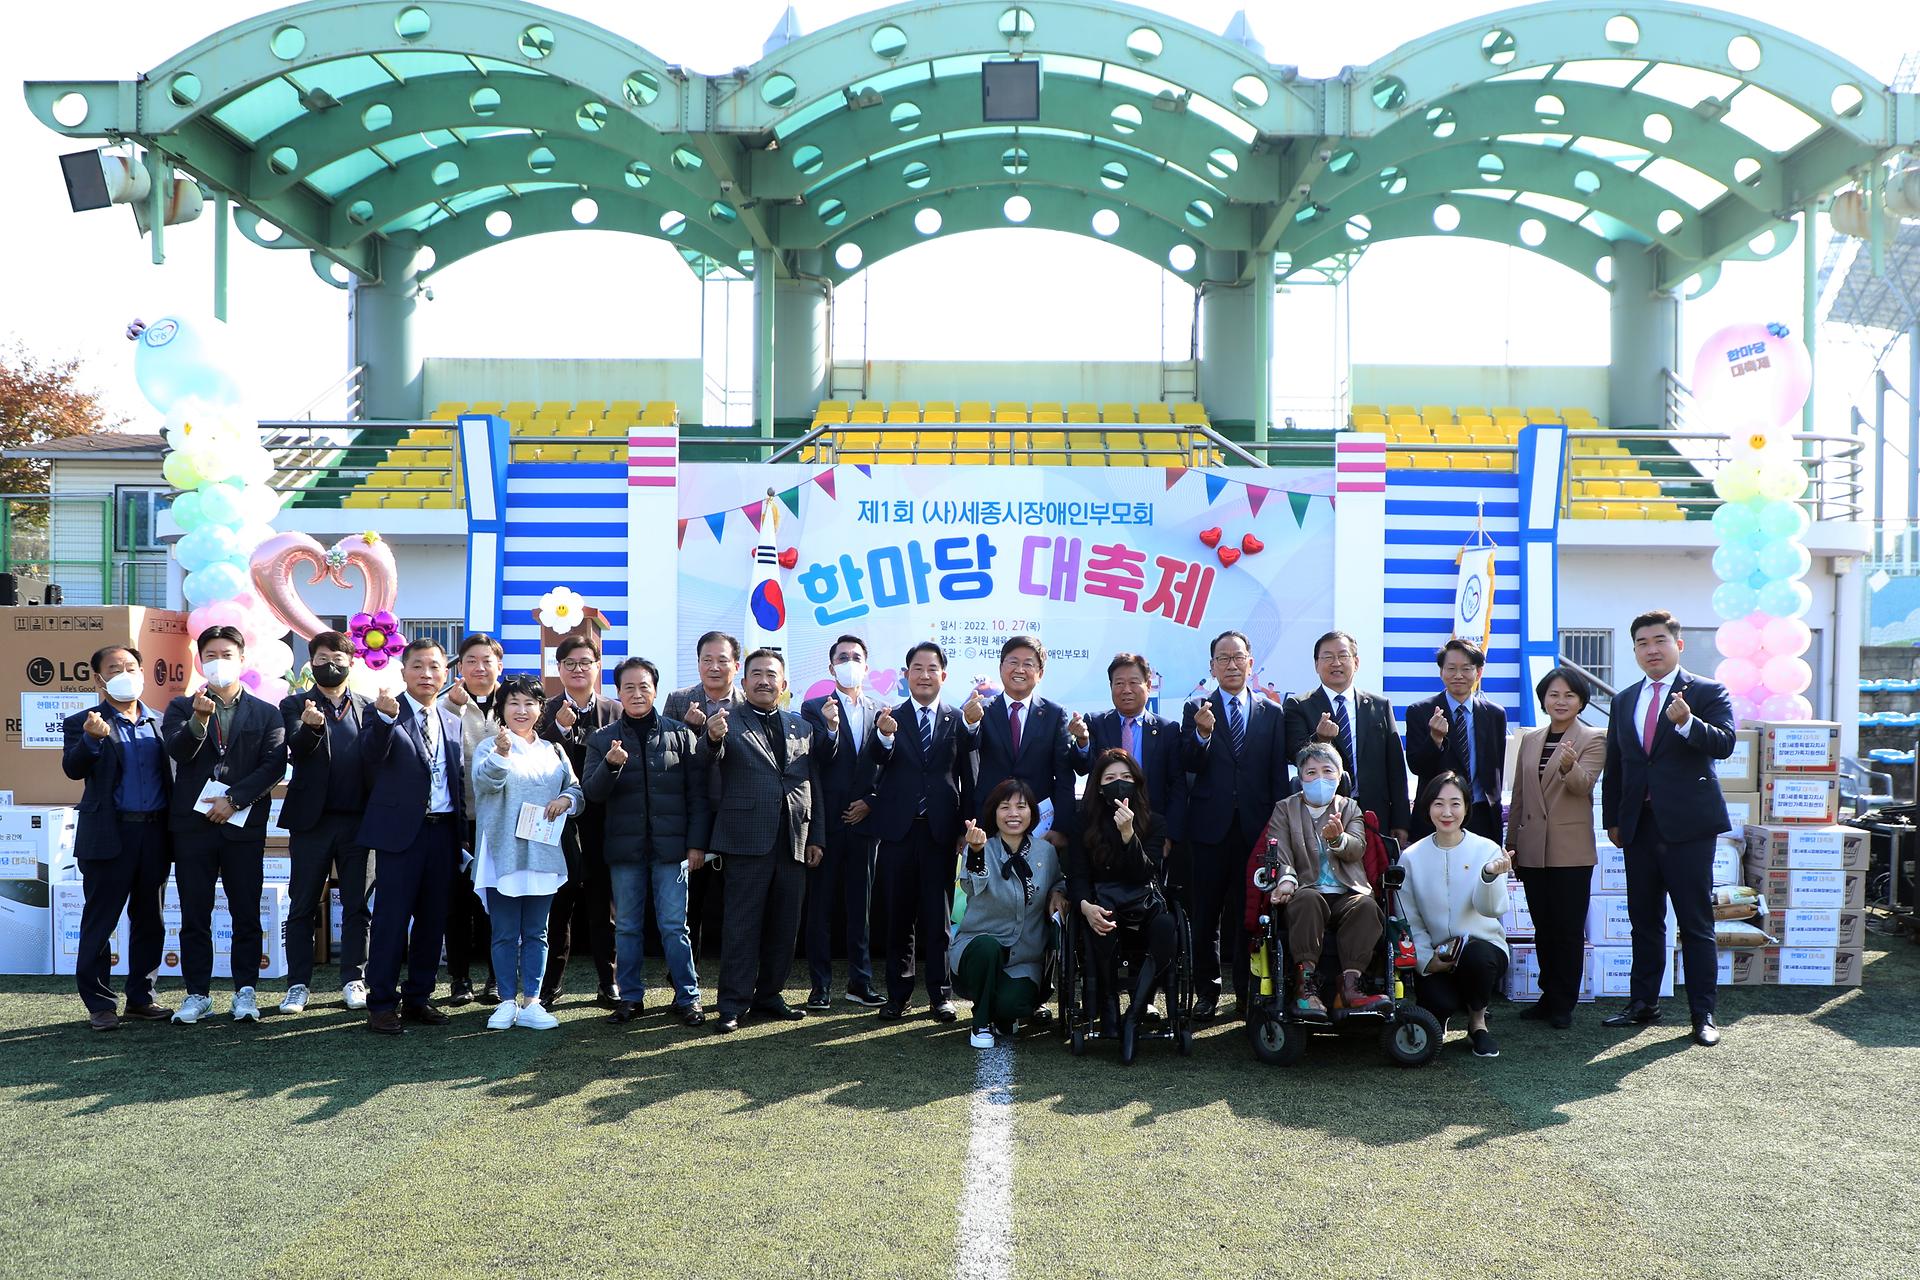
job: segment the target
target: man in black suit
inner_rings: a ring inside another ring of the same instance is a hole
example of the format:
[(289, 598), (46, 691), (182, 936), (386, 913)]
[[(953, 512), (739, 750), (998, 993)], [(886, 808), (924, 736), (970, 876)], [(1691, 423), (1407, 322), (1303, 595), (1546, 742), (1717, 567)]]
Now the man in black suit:
[(947, 936), (959, 839), (973, 803), (972, 755), (960, 716), (939, 700), (946, 677), (947, 656), (930, 640), (910, 648), (903, 663), (910, 697), (893, 708), (882, 706), (865, 748), (866, 766), (871, 772), (872, 813), (869, 821), (879, 841), (875, 890), (882, 902), (887, 992), (879, 1016), (900, 1019), (913, 990), (916, 935), (932, 1013), (942, 1023), (956, 1020), (947, 954)]
[[(549, 918), (549, 956), (543, 983), (542, 1006), (550, 1010), (562, 998), (566, 971), (574, 941), (586, 938), (596, 972), (599, 1004), (612, 1009), (617, 1003), (612, 886), (604, 851), (606, 815), (604, 806), (589, 800), (578, 821), (568, 823), (562, 834), (562, 849), (568, 865), (568, 878), (555, 895)], [(593, 639), (576, 633), (561, 641), (556, 651), (563, 691), (546, 702), (536, 728), (537, 735), (561, 746), (573, 766), (576, 777), (584, 783), (589, 737), (620, 720), (621, 702), (604, 694), (600, 653)]]
[(873, 990), (869, 935), (871, 889), (876, 842), (868, 819), (871, 811), (870, 770), (862, 767), (864, 747), (881, 705), (863, 690), (868, 665), (865, 642), (858, 636), (842, 635), (834, 641), (829, 654), (835, 690), (803, 703), (802, 714), (820, 730), (836, 740), (837, 748), (822, 780), (826, 817), (826, 840), (822, 862), (809, 872), (805, 914), (805, 939), (811, 986), (805, 1009), (819, 1013), (831, 1009), (831, 940), (836, 918), (844, 924), (847, 962), (846, 1000), (861, 1006), (876, 1007), (883, 1002)]
[(144, 682), (141, 654), (130, 646), (109, 646), (93, 653), (90, 666), (103, 699), (97, 706), (63, 721), (63, 770), (70, 779), (84, 782), (75, 838), (75, 856), (85, 888), (75, 974), (93, 1031), (117, 1030), (121, 1019), (111, 984), (111, 939), (123, 910), (129, 918), (126, 1018), (162, 1020), (172, 1011), (154, 1002), (154, 986), (164, 941), (162, 906), (170, 859), (167, 819), (173, 777), (157, 722), (143, 703)]
[[(367, 967), (369, 1032), (398, 1036), (406, 1031), (401, 1018), (430, 1025), (446, 1024), (448, 1016), (431, 1006), (445, 929), (450, 879), (461, 871), (465, 825), (461, 719), (438, 698), (446, 682), (447, 658), (443, 646), (429, 638), (409, 643), (401, 660), (406, 692), (400, 699), (385, 691), (375, 701), (362, 733), (361, 757), (369, 794), (358, 841), (376, 851), (379, 874)], [(404, 989), (398, 985), (403, 957), (409, 969)]]
[(1192, 851), (1189, 884), (1197, 993), (1195, 1016), (1205, 1021), (1215, 1016), (1222, 989), (1222, 956), (1227, 957), (1239, 1011), (1244, 1015), (1248, 1006), (1248, 962), (1243, 937), (1245, 870), (1252, 843), (1265, 829), (1275, 803), (1290, 793), (1282, 711), (1248, 684), (1253, 662), (1250, 645), (1244, 634), (1228, 630), (1212, 641), (1210, 666), (1218, 687), (1208, 696), (1188, 701), (1182, 713), (1182, 751), (1192, 782), (1186, 820)]
[(1326, 742), (1339, 752), (1347, 778), (1343, 790), (1357, 800), (1363, 810), (1373, 812), (1383, 828), (1404, 845), (1409, 837), (1409, 803), (1406, 763), (1393, 709), (1385, 696), (1354, 689), (1359, 661), (1357, 643), (1344, 631), (1331, 631), (1317, 639), (1313, 653), (1319, 685), (1307, 693), (1290, 695), (1283, 704), (1287, 761), (1297, 764), (1300, 751), (1312, 741)]
[(1088, 776), (1092, 761), (1111, 748), (1124, 748), (1135, 758), (1147, 780), (1147, 795), (1153, 813), (1165, 819), (1167, 851), (1185, 840), (1189, 788), (1177, 724), (1145, 709), (1153, 676), (1147, 658), (1137, 653), (1119, 653), (1111, 660), (1107, 669), (1113, 708), (1086, 718), (1087, 740), (1075, 746), (1072, 763), (1076, 775)]
[[(787, 1004), (782, 993), (793, 962), (808, 868), (819, 865), (825, 831), (820, 772), (836, 744), (803, 717), (779, 710), (788, 686), (784, 658), (777, 650), (762, 648), (747, 656), (743, 679), (747, 707), (730, 715), (723, 707), (707, 718), (700, 749), (720, 767), (721, 783), (710, 842), (712, 850), (729, 856), (729, 882), (725, 907), (716, 1033), (732, 1033), (747, 1012), (781, 1020), (804, 1018), (804, 1011)], [(699, 854), (688, 849), (689, 865)]]
[[(1477, 692), (1486, 657), (1478, 645), (1455, 637), (1438, 648), (1435, 658), (1445, 688), (1443, 693), (1415, 703), (1408, 708), (1406, 758), (1416, 777), (1416, 791), (1423, 791), (1428, 781), (1442, 772), (1456, 772), (1471, 782), (1466, 829), (1497, 843), (1502, 842), (1502, 794), (1507, 732), (1505, 710)], [(1427, 813), (1413, 812), (1408, 834), (1416, 841), (1434, 832)]]
[(197, 694), (173, 698), (164, 716), (161, 735), (176, 768), (169, 819), (180, 903), (182, 968), (187, 994), (172, 1021), (190, 1025), (211, 1013), (212, 927), (216, 879), (224, 889), (232, 925), (230, 970), (235, 989), (232, 1012), (236, 1021), (259, 1019), (254, 986), (263, 949), (260, 916), (265, 836), (272, 787), (284, 778), (288, 760), (284, 725), (278, 709), (243, 688), (244, 636), (233, 626), (218, 626), (203, 630), (197, 641), (198, 663), (207, 683)]
[[(708, 631), (696, 643), (697, 682), (668, 694), (661, 715), (703, 732), (706, 718), (724, 706), (730, 713), (743, 707), (746, 701), (736, 683), (742, 650), (739, 639), (721, 631)], [(697, 963), (708, 924), (712, 924), (711, 936), (719, 936), (724, 903), (724, 869), (719, 858), (710, 855), (699, 869), (690, 870), (688, 884), (687, 923), (691, 949)], [(718, 765), (709, 761), (709, 792), (717, 804), (719, 777)]]
[(961, 711), (975, 755), (975, 783), (979, 794), (986, 797), (1008, 776), (1024, 780), (1042, 803), (1052, 802), (1052, 826), (1045, 837), (1058, 849), (1065, 850), (1076, 825), (1073, 749), (1088, 740), (1083, 718), (1035, 694), (1046, 664), (1046, 648), (1035, 636), (1013, 635), (1003, 645), (999, 662), (1003, 692), (985, 703), (974, 693)]
[(1601, 808), (1609, 839), (1624, 851), (1633, 949), (1630, 1000), (1625, 1010), (1604, 1020), (1607, 1026), (1639, 1025), (1659, 1020), (1659, 985), (1669, 957), (1664, 908), (1670, 897), (1679, 928), (1694, 1040), (1709, 1048), (1721, 1039), (1716, 1023), (1717, 955), (1711, 893), (1715, 838), (1731, 826), (1713, 763), (1733, 754), (1735, 722), (1726, 688), (1680, 668), (1680, 626), (1669, 612), (1659, 609), (1638, 615), (1630, 625), (1635, 658), (1645, 677), (1614, 696), (1607, 734)]
[(366, 1008), (365, 962), (370, 928), (369, 898), (372, 892), (374, 865), (368, 848), (357, 840), (366, 793), (359, 751), (361, 729), (368, 714), (368, 700), (346, 689), (352, 656), (352, 641), (337, 631), (323, 631), (312, 638), (310, 648), (314, 688), (281, 701), (280, 709), (293, 770), (278, 825), (290, 832), (291, 871), (287, 928), (288, 992), (279, 1007), (282, 1013), (304, 1012), (310, 997), (315, 932), (330, 875), (338, 875), (342, 900), (341, 979), (344, 1006), (352, 1011)]
[[(467, 781), (462, 805), (467, 816), (465, 847), (474, 848), (473, 816), (476, 808), (471, 767), (480, 744), (497, 736), (502, 722), (499, 687), (504, 666), (504, 647), (488, 633), (478, 632), (463, 636), (453, 657), (457, 677), (443, 695), (444, 704), (461, 718), (462, 767)], [(450, 884), (445, 933), (445, 952), (450, 1004), (457, 1007), (477, 1001), (492, 1008), (500, 1003), (490, 944), (491, 924), (483, 899), (468, 876), (455, 876)], [(476, 950), (487, 975), (477, 995), (471, 979)], [(566, 829), (573, 831), (578, 824), (570, 821)]]

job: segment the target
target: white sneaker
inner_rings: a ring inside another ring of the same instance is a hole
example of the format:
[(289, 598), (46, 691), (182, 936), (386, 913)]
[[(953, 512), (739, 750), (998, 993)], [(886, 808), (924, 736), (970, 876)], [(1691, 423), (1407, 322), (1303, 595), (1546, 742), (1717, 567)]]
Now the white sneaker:
[(171, 1022), (178, 1024), (195, 1024), (212, 1011), (212, 1000), (206, 995), (188, 995), (183, 1000), (180, 1008), (172, 1015)]
[(495, 1030), (507, 1029), (515, 1025), (517, 1016), (520, 1011), (512, 1000), (503, 1000), (494, 1010), (487, 1022), (487, 1028)]
[(972, 1048), (982, 1050), (994, 1048), (996, 1041), (995, 1033), (989, 1028), (976, 1028), (970, 1034), (969, 1043)]
[(558, 1019), (544, 1008), (540, 1002), (534, 1001), (519, 1009), (515, 1025), (536, 1029), (553, 1029), (559, 1025)]
[(278, 1012), (285, 1014), (295, 1014), (305, 1012), (310, 994), (309, 989), (305, 984), (294, 984), (289, 989), (286, 995), (278, 1006)]
[(259, 1021), (259, 1014), (254, 987), (248, 986), (239, 989), (234, 995), (231, 1006), (232, 1017), (236, 1021)]
[(345, 984), (342, 995), (345, 1007), (350, 1010), (364, 1010), (367, 1006), (367, 990), (365, 982), (356, 980)]

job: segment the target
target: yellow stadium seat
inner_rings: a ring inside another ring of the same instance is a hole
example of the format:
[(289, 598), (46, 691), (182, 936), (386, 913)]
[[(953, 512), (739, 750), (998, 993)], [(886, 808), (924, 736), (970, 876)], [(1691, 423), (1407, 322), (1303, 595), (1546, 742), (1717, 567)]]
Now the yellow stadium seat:
[(933, 412), (945, 412), (949, 414), (957, 413), (955, 402), (940, 400), (928, 400), (923, 407), (923, 414)]
[(850, 414), (852, 407), (847, 400), (828, 399), (820, 402), (815, 412), (833, 411), (846, 414)]
[(1387, 424), (1390, 430), (1397, 427), (1406, 428), (1421, 428), (1427, 426), (1416, 414), (1395, 413), (1388, 415)]
[(1476, 427), (1485, 427), (1490, 428), (1495, 426), (1493, 419), (1484, 413), (1472, 413), (1462, 412), (1459, 416), (1459, 425), (1466, 427), (1470, 430)]
[(859, 424), (878, 424), (884, 422), (885, 418), (883, 411), (877, 408), (868, 409), (864, 408), (854, 410), (850, 418), (851, 422)]
[(1606, 508), (1603, 504), (1588, 502), (1575, 502), (1569, 505), (1568, 512), (1570, 518), (1577, 519), (1601, 519), (1606, 517)]
[(1020, 419), (1024, 421), (1028, 410), (1027, 402), (996, 402), (994, 409), (996, 414), (1020, 414)]
[(1455, 453), (1450, 455), (1452, 470), (1471, 470), (1480, 471), (1489, 470), (1486, 455), (1475, 453)]
[(889, 423), (915, 424), (921, 420), (921, 413), (917, 403), (897, 404), (889, 407), (885, 420)]
[(1435, 438), (1435, 430), (1453, 430), (1445, 426), (1431, 430), (1425, 426), (1403, 426), (1388, 427), (1387, 434), (1390, 443), (1402, 444), (1433, 443)]
[(961, 401), (957, 410), (958, 420), (973, 423), (987, 423), (992, 421), (992, 409), (989, 401)]
[(1418, 411), (1414, 406), (1407, 404), (1399, 404), (1395, 405), (1388, 405), (1384, 410), (1389, 419), (1396, 415), (1418, 417)]
[(1136, 420), (1142, 425), (1170, 425), (1175, 421), (1171, 410), (1166, 404), (1159, 402), (1141, 403), (1137, 408)]
[(537, 416), (544, 418), (565, 418), (572, 412), (573, 406), (571, 402), (559, 401), (547, 401), (539, 403)]
[(1034, 453), (1026, 460), (1030, 465), (1039, 466), (1065, 466), (1069, 464), (1069, 455), (1062, 453)]
[(624, 399), (610, 402), (608, 408), (610, 413), (619, 414), (631, 414), (637, 417), (644, 407), (643, 402), (639, 400), (628, 400)]
[(1077, 412), (1084, 413), (1098, 414), (1098, 405), (1091, 402), (1069, 402), (1066, 406), (1066, 412), (1070, 415)]
[(1003, 406), (995, 410), (992, 420), (997, 423), (1024, 423), (1028, 420), (1024, 405), (1013, 407)]
[(1066, 416), (1067, 424), (1097, 424), (1099, 420), (1098, 410), (1077, 407), (1069, 410)]
[(344, 494), (341, 503), (342, 508), (357, 509), (375, 509), (382, 506), (383, 500), (381, 495), (361, 489)]
[(1357, 430), (1374, 432), (1383, 430), (1388, 426), (1384, 415), (1369, 413), (1357, 413), (1352, 416), (1351, 425)]
[(1351, 413), (1355, 415), (1377, 415), (1384, 418), (1384, 414), (1379, 405), (1368, 404), (1354, 404), (1351, 408)]
[(608, 408), (607, 403), (603, 400), (588, 400), (576, 402), (573, 409), (573, 416), (580, 417), (598, 418), (606, 415)]
[(416, 443), (424, 447), (444, 447), (453, 445), (453, 430), (449, 428), (427, 428), (413, 432), (412, 437)]
[(1682, 521), (1686, 519), (1686, 512), (1677, 505), (1662, 503), (1648, 503), (1645, 508), (1645, 518), (1651, 520), (1676, 521)]
[(1516, 469), (1517, 455), (1513, 453), (1501, 452), (1487, 454), (1487, 465), (1490, 470), (1505, 472), (1512, 472)]
[(1041, 451), (1064, 452), (1067, 447), (1068, 437), (1066, 433), (1055, 431), (1035, 431), (1026, 433), (1026, 450), (1037, 453)]
[(1074, 453), (1087, 452), (1097, 452), (1102, 449), (1104, 442), (1104, 434), (1099, 432), (1071, 432), (1066, 438), (1067, 447)]
[(1468, 433), (1469, 442), (1477, 446), (1500, 446), (1508, 443), (1510, 438), (1505, 431), (1489, 425), (1464, 428)]
[(1515, 432), (1528, 425), (1523, 415), (1496, 414), (1494, 418), (1494, 425), (1504, 430), (1511, 430)]
[(1467, 430), (1456, 426), (1441, 426), (1433, 429), (1433, 439), (1436, 444), (1452, 446), (1465, 446), (1473, 443)]
[(435, 407), (434, 414), (444, 413), (457, 414), (466, 411), (468, 402), (442, 401)]
[(1530, 422), (1540, 423), (1541, 422), (1556, 423), (1561, 421), (1559, 413), (1551, 407), (1535, 406), (1529, 406), (1525, 412)]
[(494, 401), (481, 401), (468, 404), (466, 412), (473, 413), (500, 414), (503, 408), (502, 402)]
[(863, 411), (878, 412), (884, 413), (885, 406), (879, 400), (863, 399), (854, 402), (852, 406), (853, 412), (858, 413)]
[(963, 431), (951, 433), (952, 462), (956, 465), (988, 465), (992, 462), (993, 433), (982, 431)]
[(1031, 421), (1042, 412), (1060, 415), (1060, 417), (1049, 420), (1058, 421), (1064, 419), (1064, 408), (1060, 402), (1033, 402), (1029, 416)]
[(1423, 405), (1420, 409), (1420, 418), (1429, 425), (1450, 424), (1454, 422), (1454, 412), (1450, 406), (1438, 405)]
[(1173, 405), (1173, 419), (1174, 423), (1206, 425), (1209, 421), (1204, 405), (1196, 402), (1178, 402)]
[(629, 425), (636, 425), (610, 417), (601, 419), (592, 423), (591, 435), (603, 437), (625, 437), (629, 432)]
[(1623, 480), (1619, 482), (1621, 495), (1628, 498), (1643, 499), (1658, 498), (1662, 496), (1658, 481), (1650, 479)]
[(916, 421), (921, 411), (921, 407), (918, 401), (894, 401), (888, 403), (886, 407), (889, 414), (899, 413), (904, 414), (911, 413)]
[(1388, 453), (1387, 458), (1387, 465), (1389, 469), (1410, 469), (1415, 466), (1414, 455), (1410, 453)]
[(1036, 407), (1029, 420), (1035, 423), (1052, 423), (1056, 424), (1064, 422), (1064, 414), (1058, 408), (1042, 409)]
[(1609, 520), (1640, 520), (1644, 518), (1644, 509), (1636, 504), (1621, 502), (1604, 504), (1605, 518)]
[(540, 451), (540, 446), (529, 443), (514, 443), (511, 447), (511, 462), (532, 462), (541, 460)]
[(591, 420), (573, 418), (557, 424), (557, 434), (566, 437), (584, 437), (593, 434), (593, 429), (596, 423)]
[(1106, 423), (1132, 423), (1136, 421), (1133, 404), (1110, 402), (1101, 404), (1101, 422)]
[(1491, 409), (1491, 414), (1497, 420), (1502, 417), (1517, 417), (1524, 418), (1524, 411), (1516, 406), (1496, 406)]
[(950, 424), (957, 421), (957, 416), (953, 408), (937, 409), (929, 408), (922, 416), (922, 421), (926, 423), (941, 423)]
[(1472, 405), (1458, 406), (1457, 414), (1460, 421), (1464, 422), (1469, 415), (1479, 417), (1490, 417), (1486, 408), (1482, 406)]
[(1421, 452), (1413, 455), (1415, 469), (1448, 470), (1451, 465), (1448, 455), (1438, 452)]
[(1143, 447), (1150, 453), (1179, 453), (1184, 449), (1181, 434), (1170, 432), (1142, 432)]
[(506, 402), (501, 412), (502, 416), (513, 417), (517, 416), (528, 417), (536, 416), (534, 402), (523, 400)]

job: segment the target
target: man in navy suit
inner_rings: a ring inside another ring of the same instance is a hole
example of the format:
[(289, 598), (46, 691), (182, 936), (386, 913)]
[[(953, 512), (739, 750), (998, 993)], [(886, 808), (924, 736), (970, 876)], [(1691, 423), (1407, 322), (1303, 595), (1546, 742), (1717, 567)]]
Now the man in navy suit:
[(1715, 1022), (1717, 959), (1711, 892), (1715, 837), (1731, 827), (1713, 763), (1733, 753), (1735, 722), (1725, 686), (1687, 672), (1678, 664), (1683, 646), (1678, 622), (1664, 609), (1638, 615), (1630, 625), (1635, 658), (1645, 677), (1614, 696), (1608, 728), (1601, 806), (1610, 841), (1624, 850), (1633, 949), (1630, 998), (1627, 1009), (1604, 1020), (1604, 1026), (1630, 1026), (1659, 1020), (1658, 990), (1669, 955), (1664, 906), (1670, 897), (1679, 927), (1694, 1040), (1705, 1047), (1719, 1043), (1720, 1033)]
[(1092, 761), (1111, 748), (1124, 748), (1139, 763), (1147, 781), (1147, 794), (1153, 812), (1165, 818), (1168, 851), (1186, 838), (1188, 782), (1180, 744), (1179, 725), (1145, 709), (1153, 675), (1147, 659), (1138, 653), (1120, 653), (1111, 660), (1107, 669), (1113, 708), (1086, 719), (1087, 739), (1074, 747), (1073, 766), (1076, 775), (1087, 776)]
[(946, 653), (930, 640), (912, 647), (904, 662), (910, 698), (894, 707), (881, 707), (863, 754), (872, 779), (870, 824), (879, 841), (875, 890), (883, 901), (887, 992), (879, 1016), (900, 1019), (913, 990), (915, 935), (934, 1018), (947, 1023), (956, 1019), (947, 954), (947, 932), (959, 839), (973, 803), (972, 755), (960, 715), (939, 700), (948, 667)]
[(1083, 720), (1035, 693), (1046, 663), (1045, 646), (1035, 636), (1013, 635), (1003, 645), (999, 664), (1003, 693), (984, 703), (975, 693), (963, 708), (963, 717), (975, 756), (976, 793), (984, 797), (1009, 776), (1024, 780), (1042, 802), (1052, 801), (1052, 827), (1045, 838), (1064, 851), (1076, 822), (1073, 756), (1074, 743), (1085, 743), (1087, 733)]
[(836, 689), (802, 704), (802, 715), (839, 744), (821, 779), (826, 809), (826, 840), (822, 862), (809, 870), (805, 914), (805, 944), (810, 973), (810, 991), (805, 1008), (821, 1013), (831, 1008), (831, 940), (836, 917), (844, 923), (847, 964), (846, 1000), (859, 1006), (876, 1007), (883, 1002), (873, 989), (869, 939), (871, 889), (876, 843), (869, 820), (872, 805), (870, 768), (863, 767), (863, 752), (881, 705), (863, 690), (868, 665), (865, 641), (856, 635), (842, 635), (832, 643), (829, 658)]
[(123, 910), (129, 918), (126, 1018), (162, 1020), (172, 1012), (154, 1002), (154, 987), (164, 940), (162, 905), (170, 858), (167, 817), (173, 779), (156, 720), (141, 700), (144, 689), (141, 654), (130, 646), (108, 646), (93, 654), (90, 665), (103, 700), (94, 708), (64, 720), (63, 772), (85, 785), (78, 809), (75, 856), (85, 888), (75, 971), (76, 982), (94, 1031), (113, 1031), (121, 1024), (111, 983), (111, 939)]
[[(1441, 694), (1412, 704), (1407, 711), (1406, 759), (1417, 779), (1416, 795), (1440, 772), (1456, 772), (1471, 782), (1466, 829), (1497, 843), (1502, 842), (1502, 794), (1506, 744), (1506, 717), (1504, 709), (1479, 694), (1478, 689), (1485, 662), (1485, 652), (1468, 640), (1451, 638), (1436, 651), (1435, 659), (1445, 688)], [(1427, 813), (1412, 812), (1409, 833), (1415, 841), (1433, 833), (1434, 829)]]
[[(366, 721), (360, 749), (369, 793), (358, 842), (374, 850), (379, 870), (366, 972), (370, 1031), (382, 1035), (404, 1034), (402, 1018), (434, 1026), (449, 1020), (429, 1003), (437, 977), (452, 878), (461, 872), (465, 818), (460, 716), (438, 700), (447, 675), (447, 653), (436, 640), (412, 641), (403, 652), (404, 697), (382, 692)], [(397, 986), (403, 955), (409, 968), (404, 989)]]
[(1211, 695), (1189, 701), (1182, 712), (1182, 752), (1192, 782), (1185, 823), (1192, 850), (1189, 876), (1197, 999), (1193, 1015), (1205, 1021), (1215, 1016), (1222, 988), (1222, 955), (1228, 958), (1239, 1012), (1247, 1011), (1248, 961), (1242, 936), (1246, 863), (1254, 841), (1265, 829), (1275, 803), (1291, 792), (1284, 750), (1284, 716), (1280, 709), (1248, 685), (1253, 656), (1244, 634), (1228, 630), (1212, 641), (1210, 666), (1218, 686)]
[(1387, 697), (1354, 688), (1359, 661), (1357, 644), (1347, 632), (1328, 631), (1316, 641), (1313, 658), (1320, 683), (1307, 693), (1290, 695), (1284, 702), (1286, 758), (1297, 766), (1300, 751), (1315, 740), (1331, 745), (1340, 755), (1347, 778), (1345, 789), (1365, 811), (1373, 812), (1384, 830), (1405, 846), (1409, 838), (1409, 802), (1406, 761), (1392, 706)]

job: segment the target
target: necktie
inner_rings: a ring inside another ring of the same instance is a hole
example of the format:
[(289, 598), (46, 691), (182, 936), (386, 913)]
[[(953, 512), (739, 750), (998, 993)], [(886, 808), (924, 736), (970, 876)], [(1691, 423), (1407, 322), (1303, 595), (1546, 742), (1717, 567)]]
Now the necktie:
[(1348, 772), (1350, 776), (1357, 773), (1357, 757), (1351, 723), (1344, 699), (1344, 693), (1335, 696), (1334, 709), (1334, 718), (1338, 731), (1341, 749), (1346, 762)]
[(1124, 728), (1125, 746), (1128, 752), (1137, 762), (1141, 759), (1138, 732), (1138, 721), (1131, 716), (1124, 719)]
[(1651, 754), (1659, 717), (1662, 710), (1664, 682), (1655, 682), (1652, 687), (1642, 731), (1643, 750), (1649, 755)]
[(919, 708), (919, 733), (923, 756), (930, 755), (932, 743), (932, 727), (930, 711), (927, 707), (923, 706)]
[(1245, 725), (1238, 694), (1226, 697), (1228, 726), (1236, 757), (1243, 752), (1245, 740)]
[(1021, 738), (1021, 719), (1022, 703), (1014, 702), (1011, 707), (1009, 728), (1011, 751), (1016, 758), (1020, 752)]
[(1472, 782), (1472, 762), (1466, 711), (1461, 703), (1451, 706), (1451, 714), (1448, 736), (1449, 755), (1455, 771)]

